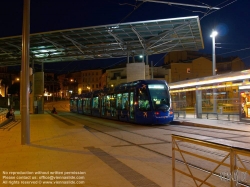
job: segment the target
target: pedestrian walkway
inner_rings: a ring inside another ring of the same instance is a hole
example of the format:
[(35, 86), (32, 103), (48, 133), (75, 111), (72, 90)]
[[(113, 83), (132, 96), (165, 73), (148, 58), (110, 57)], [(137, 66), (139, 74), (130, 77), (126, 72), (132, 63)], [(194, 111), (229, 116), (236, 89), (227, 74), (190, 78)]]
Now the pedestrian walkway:
[(200, 119), (195, 117), (197, 116), (193, 115), (189, 115), (191, 114), (187, 115), (186, 114), (186, 118), (183, 118), (175, 119), (173, 124), (180, 124), (184, 125), (195, 126), (211, 128), (218, 128), (234, 130), (246, 131), (250, 131), (250, 123), (237, 121), (222, 120), (212, 119)]
[[(148, 186), (153, 187), (167, 187), (171, 180), (171, 162), (163, 164), (165, 169), (159, 170), (155, 169), (151, 164), (144, 164), (145, 161), (154, 163), (155, 161), (151, 154), (143, 154), (142, 161), (135, 159), (133, 155), (124, 154), (123, 149), (131, 149), (131, 153), (135, 152), (134, 148), (129, 146), (123, 145), (119, 148), (111, 148), (115, 142), (113, 136), (105, 136), (105, 140), (96, 135), (90, 131), (81, 123), (73, 122), (61, 116), (48, 113), (42, 114), (30, 115), (30, 144), (26, 145), (21, 145), (21, 127), (20, 114), (16, 112), (17, 123), (12, 123), (6, 126), (0, 127), (0, 160), (1, 176), (0, 186), (28, 186), (33, 187), (44, 186), (46, 187), (65, 186), (69, 187), (74, 186), (78, 187), (82, 186), (91, 187), (144, 187)], [(167, 177), (165, 172), (161, 171), (170, 171)], [(131, 165), (138, 169), (132, 169)]]

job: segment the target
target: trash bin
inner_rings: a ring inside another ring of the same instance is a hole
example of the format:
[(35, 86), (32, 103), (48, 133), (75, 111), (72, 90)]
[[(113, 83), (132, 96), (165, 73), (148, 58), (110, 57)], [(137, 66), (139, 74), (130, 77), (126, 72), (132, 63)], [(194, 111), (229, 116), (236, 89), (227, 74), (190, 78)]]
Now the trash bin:
[(34, 114), (38, 114), (38, 108), (37, 101), (34, 101)]
[(38, 114), (38, 106), (35, 106), (34, 109), (34, 113), (37, 114)]
[(219, 107), (219, 113), (222, 114), (223, 112), (223, 107), (221, 107), (223, 106)]

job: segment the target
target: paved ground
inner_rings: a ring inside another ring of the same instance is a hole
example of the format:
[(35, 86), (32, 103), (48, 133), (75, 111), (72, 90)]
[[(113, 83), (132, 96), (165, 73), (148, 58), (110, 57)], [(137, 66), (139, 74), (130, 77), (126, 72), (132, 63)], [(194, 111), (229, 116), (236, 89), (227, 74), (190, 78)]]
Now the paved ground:
[[(161, 186), (166, 187), (171, 186), (171, 162), (161, 166), (166, 173), (161, 173), (154, 168), (159, 167), (149, 160), (154, 158), (151, 154), (138, 153), (145, 160), (149, 161), (146, 166), (140, 162), (126, 159), (130, 155), (124, 155), (121, 150), (114, 152), (107, 146), (106, 142), (112, 142), (113, 138), (107, 139), (104, 142), (96, 137), (86, 129), (82, 127), (82, 124), (77, 124), (73, 127), (68, 120), (66, 127), (64, 119), (58, 117), (54, 117), (50, 114), (46, 113), (44, 114), (30, 115), (30, 127), (31, 141), (29, 145), (21, 145), (21, 130), (20, 115), (17, 110), (16, 117), (19, 121), (0, 128), (0, 156), (1, 180), (0, 186), (49, 186), (77, 186), (100, 187), (130, 187), (134, 186), (143, 187), (157, 187)], [(188, 118), (176, 120), (176, 122), (188, 125), (201, 125), (210, 126), (216, 128), (227, 128), (245, 131), (250, 131), (250, 124), (232, 122), (217, 120), (195, 119), (187, 115)], [(190, 186), (188, 181), (177, 182), (177, 186)], [(136, 166), (137, 171), (131, 170), (129, 166)], [(119, 159), (113, 158), (115, 154)], [(132, 152), (133, 148), (128, 147)], [(108, 151), (102, 150), (109, 150), (110, 154), (107, 154)], [(102, 146), (102, 149), (97, 148)]]

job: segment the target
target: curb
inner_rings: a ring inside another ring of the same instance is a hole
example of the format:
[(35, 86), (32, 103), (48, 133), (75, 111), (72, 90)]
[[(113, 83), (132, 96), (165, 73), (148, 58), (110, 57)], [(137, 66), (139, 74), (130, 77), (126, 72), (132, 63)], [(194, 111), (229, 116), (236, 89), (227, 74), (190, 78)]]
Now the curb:
[(231, 130), (245, 132), (250, 132), (248, 131), (240, 130), (236, 129), (221, 127), (214, 126), (201, 124), (197, 123), (194, 123), (186, 121), (175, 121), (171, 122), (171, 125), (176, 125), (191, 126), (205, 128), (219, 129), (222, 130)]

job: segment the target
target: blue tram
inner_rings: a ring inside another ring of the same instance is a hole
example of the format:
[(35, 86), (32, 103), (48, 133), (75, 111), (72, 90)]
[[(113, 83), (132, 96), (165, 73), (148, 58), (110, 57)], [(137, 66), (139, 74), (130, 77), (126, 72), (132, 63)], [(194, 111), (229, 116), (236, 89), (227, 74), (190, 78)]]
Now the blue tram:
[(165, 80), (139, 80), (133, 82), (121, 84), (113, 88), (105, 88), (105, 89), (92, 92), (85, 93), (80, 95), (72, 95), (70, 99), (70, 111), (73, 112), (88, 115), (119, 120), (122, 121), (131, 122), (141, 124), (167, 124), (173, 121), (174, 115), (171, 105), (171, 99), (168, 86)]

